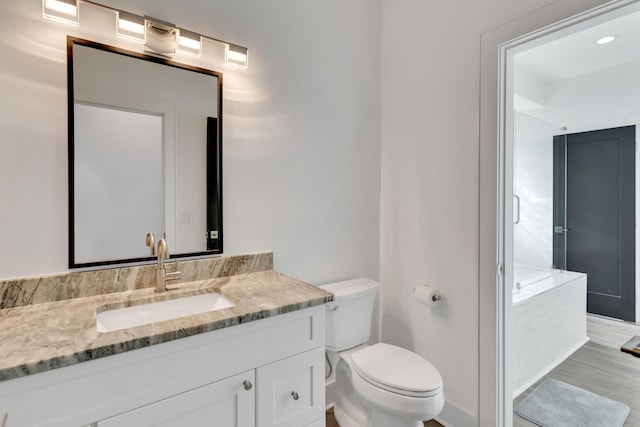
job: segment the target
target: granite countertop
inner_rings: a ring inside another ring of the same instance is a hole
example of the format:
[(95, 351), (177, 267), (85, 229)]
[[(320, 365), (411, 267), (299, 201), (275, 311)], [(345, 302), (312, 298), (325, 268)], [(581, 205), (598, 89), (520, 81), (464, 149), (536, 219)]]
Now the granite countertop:
[[(333, 300), (333, 295), (321, 289), (274, 271), (270, 270), (173, 285), (169, 282), (167, 292), (157, 294), (150, 288), (25, 306), (0, 310), (0, 381), (8, 380), (90, 360), (252, 321), (325, 303)], [(206, 293), (219, 292), (234, 303), (234, 307), (112, 332), (98, 332), (96, 328), (96, 313), (100, 311)]]

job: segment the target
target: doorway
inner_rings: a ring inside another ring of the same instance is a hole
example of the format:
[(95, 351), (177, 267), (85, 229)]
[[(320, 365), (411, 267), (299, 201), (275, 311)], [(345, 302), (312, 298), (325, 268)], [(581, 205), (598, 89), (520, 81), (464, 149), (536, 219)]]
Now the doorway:
[(553, 217), (553, 266), (559, 269), (587, 273), (587, 312), (632, 322), (636, 321), (635, 240), (635, 126), (622, 127), (554, 136)]
[[(640, 95), (632, 90), (624, 91), (626, 78), (623, 72), (605, 80), (606, 86), (595, 83), (595, 78), (608, 71), (620, 72), (627, 66), (640, 66), (640, 57), (626, 57), (620, 53), (601, 56), (596, 51), (586, 54), (607, 31), (613, 28), (620, 35), (625, 25), (635, 20), (634, 28), (640, 28), (640, 2), (631, 1), (603, 7), (511, 41), (501, 46), (500, 109), (498, 172), (500, 176), (499, 190), (498, 263), (498, 285), (499, 305), (498, 309), (499, 397), (499, 414), (503, 416), (505, 425), (512, 424), (512, 347), (517, 339), (513, 332), (511, 319), (514, 294), (520, 291), (513, 261), (517, 254), (514, 250), (514, 240), (518, 237), (513, 225), (517, 221), (522, 227), (522, 217), (527, 207), (516, 201), (512, 209), (512, 199), (515, 193), (516, 157), (515, 134), (517, 130), (516, 115), (521, 114), (560, 128), (567, 128), (567, 133), (577, 134), (595, 130), (631, 126), (640, 123)], [(529, 247), (529, 253), (538, 255), (538, 261), (556, 258), (552, 245)], [(568, 228), (566, 222), (556, 224), (554, 217), (553, 226), (545, 230), (544, 241), (555, 238), (555, 224)], [(519, 73), (517, 59), (523, 64), (534, 65), (527, 73)], [(540, 61), (547, 44), (554, 55)], [(627, 41), (638, 38), (622, 36), (616, 49), (621, 48)], [(571, 105), (560, 106), (560, 99), (572, 99)], [(631, 233), (635, 240), (635, 206)], [(635, 248), (631, 254), (635, 264), (638, 252)], [(554, 271), (555, 260), (545, 267)], [(635, 312), (640, 312), (640, 304), (633, 303)], [(635, 277), (635, 294), (640, 293)], [(552, 148), (553, 138), (546, 140)], [(587, 43), (578, 47), (573, 42)], [(631, 157), (637, 157), (634, 147)], [(637, 175), (630, 180), (637, 183)], [(504, 275), (500, 273), (504, 262)], [(570, 250), (565, 257), (570, 258)], [(545, 150), (554, 151), (547, 146)]]

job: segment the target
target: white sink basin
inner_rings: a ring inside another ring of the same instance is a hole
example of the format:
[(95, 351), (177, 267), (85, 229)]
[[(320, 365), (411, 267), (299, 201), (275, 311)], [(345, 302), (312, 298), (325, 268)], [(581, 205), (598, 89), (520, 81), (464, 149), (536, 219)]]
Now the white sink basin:
[(97, 314), (97, 328), (98, 332), (106, 332), (120, 330), (161, 321), (179, 318), (232, 307), (236, 305), (222, 295), (217, 293), (211, 293), (140, 305), (123, 308), (104, 311)]

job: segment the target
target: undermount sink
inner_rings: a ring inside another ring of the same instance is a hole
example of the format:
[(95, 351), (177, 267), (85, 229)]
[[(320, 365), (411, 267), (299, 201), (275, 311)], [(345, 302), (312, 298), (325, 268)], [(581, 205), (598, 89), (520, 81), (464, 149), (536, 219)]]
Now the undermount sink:
[(140, 305), (123, 308), (108, 310), (97, 313), (97, 328), (98, 332), (107, 332), (120, 330), (142, 325), (219, 310), (227, 308), (233, 307), (235, 304), (222, 295), (217, 293), (211, 293)]

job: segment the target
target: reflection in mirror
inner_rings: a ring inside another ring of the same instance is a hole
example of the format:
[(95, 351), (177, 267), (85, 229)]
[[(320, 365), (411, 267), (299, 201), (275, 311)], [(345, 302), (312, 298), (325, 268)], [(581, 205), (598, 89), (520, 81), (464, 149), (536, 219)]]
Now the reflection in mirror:
[[(162, 164), (162, 116), (75, 103), (75, 138), (83, 143), (75, 145), (75, 243), (76, 263), (86, 263), (102, 259), (135, 258), (143, 254), (140, 245), (140, 231), (147, 230), (160, 236), (164, 229), (164, 204), (162, 172), (156, 165)], [(110, 227), (99, 227), (98, 224), (113, 224), (118, 232), (119, 239), (112, 238)]]
[(221, 191), (221, 119), (222, 75), (216, 72), (70, 37), (68, 42), (69, 114), (69, 235), (69, 264), (71, 268), (150, 260), (146, 239), (147, 233), (154, 233), (157, 241), (164, 236), (169, 243), (171, 256), (189, 256), (222, 252)]

